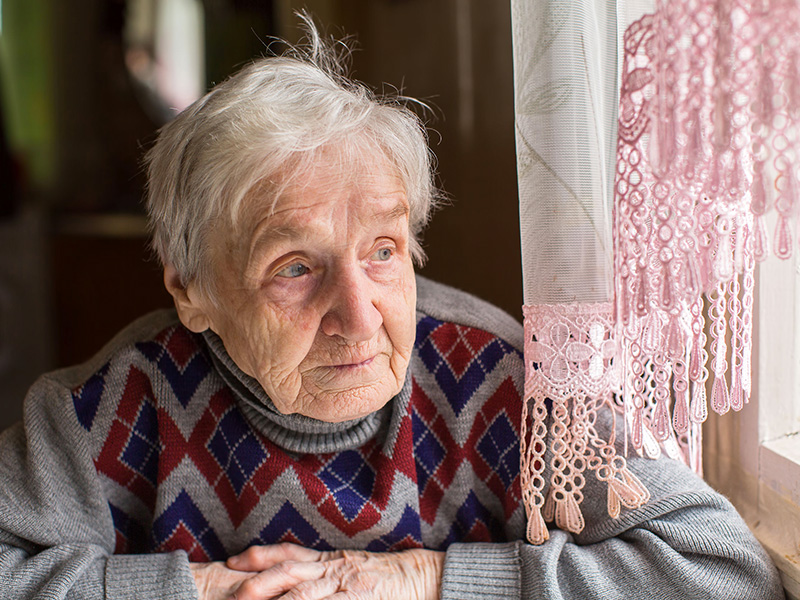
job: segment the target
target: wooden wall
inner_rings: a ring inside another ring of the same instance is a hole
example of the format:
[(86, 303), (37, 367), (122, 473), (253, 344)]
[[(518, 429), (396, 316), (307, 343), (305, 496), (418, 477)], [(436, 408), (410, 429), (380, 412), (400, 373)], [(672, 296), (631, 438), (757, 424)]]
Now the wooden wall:
[[(54, 178), (44, 189), (24, 184), (23, 206), (33, 207), (43, 225), (35, 242), (36, 272), (28, 275), (46, 297), (33, 312), (31, 302), (16, 302), (15, 314), (3, 316), (26, 330), (34, 321), (49, 369), (85, 360), (129, 320), (155, 307), (171, 305), (157, 266), (150, 259), (143, 230), (115, 234), (113, 228), (93, 227), (111, 213), (140, 215), (144, 181), (140, 162), (143, 151), (152, 143), (156, 126), (135, 95), (125, 74), (121, 32), (126, 0), (72, 0), (58, 3), (45, 0), (8, 0), (36, 3), (51, 32), (46, 43), (51, 46), (52, 80), (46, 85), (53, 95), (54, 144), (48, 150), (55, 158)], [(379, 89), (386, 84), (429, 104), (433, 111), (425, 115), (442, 185), (451, 202), (436, 215), (423, 240), (429, 259), (421, 273), (486, 298), (520, 319), (522, 298), (515, 163), (510, 11), (509, 3), (477, 0), (310, 0), (302, 2), (325, 29), (356, 36), (359, 48), (353, 55), (353, 76)], [(250, 58), (233, 53), (259, 52), (268, 36), (297, 37), (297, 19), (291, 12), (302, 5), (294, 0), (204, 0), (209, 12), (207, 39), (225, 52), (210, 50), (213, 82), (222, 79), (226, 61), (231, 69)], [(11, 420), (17, 418), (26, 382), (21, 389), (5, 387), (0, 403)], [(6, 264), (20, 264), (13, 250), (0, 246)], [(12, 231), (25, 232), (13, 217), (4, 223)], [(43, 97), (30, 97), (29, 102), (42, 102)]]
[(392, 1), (318, 0), (279, 3), (279, 26), (290, 41), (297, 34), (292, 10), (305, 6), (327, 24), (330, 33), (342, 32), (355, 35), (360, 49), (353, 56), (354, 76), (380, 90), (385, 84), (399, 88), (402, 93), (422, 100), (433, 106), (434, 114), (427, 117), (432, 148), (438, 157), (440, 181), (452, 202), (435, 216), (424, 238), (429, 261), (422, 274), (471, 292), (498, 305), (521, 321), (522, 290), (514, 132), (513, 87), (510, 3), (475, 0), (398, 0)]

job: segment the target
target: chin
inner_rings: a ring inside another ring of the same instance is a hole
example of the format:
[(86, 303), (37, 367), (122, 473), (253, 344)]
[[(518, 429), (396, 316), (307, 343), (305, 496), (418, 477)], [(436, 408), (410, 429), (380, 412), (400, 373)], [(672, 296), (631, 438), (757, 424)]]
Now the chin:
[(392, 367), (392, 362), (388, 355), (383, 354), (366, 364), (343, 368), (322, 367), (309, 370), (301, 388), (303, 393), (294, 404), (296, 408), (293, 412), (322, 421), (331, 422), (342, 422), (362, 418), (384, 407), (402, 388), (405, 374), (405, 369), (400, 378)]
[(398, 390), (389, 389), (384, 385), (379, 385), (377, 389), (359, 388), (342, 392), (317, 394), (309, 405), (309, 410), (300, 414), (326, 422), (343, 422), (362, 418), (383, 408), (396, 394)]

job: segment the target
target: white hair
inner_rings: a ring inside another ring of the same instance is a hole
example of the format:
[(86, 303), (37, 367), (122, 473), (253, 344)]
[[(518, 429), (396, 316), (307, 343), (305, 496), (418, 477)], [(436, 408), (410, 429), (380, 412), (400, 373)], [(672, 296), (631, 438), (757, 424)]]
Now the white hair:
[[(205, 240), (213, 224), (235, 225), (243, 199), (252, 190), (288, 173), (295, 178), (312, 167), (318, 152), (331, 147), (351, 157), (364, 152), (382, 152), (402, 178), (410, 208), (411, 255), (418, 265), (425, 259), (418, 239), (440, 197), (433, 180), (434, 158), (428, 147), (425, 128), (418, 116), (403, 104), (408, 99), (377, 97), (369, 88), (344, 76), (343, 58), (349, 50), (344, 43), (321, 39), (309, 17), (300, 14), (308, 30), (308, 44), (291, 47), (284, 55), (257, 59), (207, 93), (161, 129), (156, 142), (145, 158), (148, 170), (147, 206), (153, 237), (152, 245), (163, 263), (174, 266), (184, 286), (194, 281), (213, 298), (214, 287)], [(281, 190), (265, 186), (275, 201)]]

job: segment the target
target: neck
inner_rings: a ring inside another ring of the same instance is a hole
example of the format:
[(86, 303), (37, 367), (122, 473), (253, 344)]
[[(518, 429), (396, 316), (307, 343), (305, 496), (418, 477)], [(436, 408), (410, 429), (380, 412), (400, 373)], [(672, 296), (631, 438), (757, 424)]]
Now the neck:
[(393, 423), (403, 415), (410, 396), (411, 388), (409, 374), (401, 392), (379, 410), (364, 417), (350, 421), (331, 423), (296, 414), (281, 414), (256, 379), (243, 372), (228, 354), (220, 337), (208, 329), (203, 334), (215, 366), (236, 397), (239, 405), (246, 418), (257, 430), (279, 446), (290, 452), (301, 453), (329, 453), (359, 447), (369, 440), (378, 437), (379, 443), (393, 445), (392, 432), (398, 431)]

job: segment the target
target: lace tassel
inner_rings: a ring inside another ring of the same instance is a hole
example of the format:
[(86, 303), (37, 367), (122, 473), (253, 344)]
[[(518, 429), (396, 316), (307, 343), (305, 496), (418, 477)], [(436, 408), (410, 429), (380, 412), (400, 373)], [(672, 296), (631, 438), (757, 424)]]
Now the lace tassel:
[[(611, 303), (582, 305), (544, 305), (524, 307), (526, 344), (526, 372), (522, 430), (522, 491), (528, 518), (527, 536), (532, 544), (541, 544), (549, 538), (546, 522), (554, 522), (561, 529), (577, 534), (585, 528), (585, 521), (581, 509), (585, 479), (591, 472), (608, 486), (608, 503), (610, 514), (619, 517), (621, 505), (630, 508), (639, 507), (650, 496), (639, 480), (627, 470), (624, 458), (615, 454), (613, 432), (611, 440), (601, 440), (595, 429), (598, 412), (602, 410), (616, 414), (612, 399), (619, 388), (619, 368), (614, 362), (619, 350), (614, 339)], [(549, 441), (550, 481), (544, 481), (545, 445)], [(553, 404), (548, 414), (546, 398)], [(549, 433), (546, 426), (549, 416), (551, 424)]]

